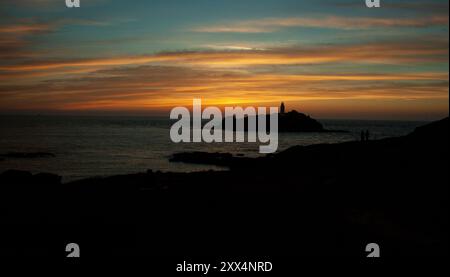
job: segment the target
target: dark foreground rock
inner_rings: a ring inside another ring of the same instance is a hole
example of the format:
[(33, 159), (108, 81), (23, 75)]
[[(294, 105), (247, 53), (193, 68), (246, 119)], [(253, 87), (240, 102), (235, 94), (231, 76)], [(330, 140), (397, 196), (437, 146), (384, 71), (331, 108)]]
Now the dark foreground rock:
[(169, 159), (169, 161), (174, 162), (181, 162), (197, 164), (205, 164), (223, 166), (227, 166), (233, 162), (234, 158), (232, 154), (228, 153), (214, 153), (194, 151), (195, 152), (186, 152), (176, 153), (172, 155)]
[[(0, 220), (3, 233), (0, 249), (4, 253), (21, 255), (39, 252), (43, 255), (64, 255), (64, 245), (69, 242), (79, 242), (84, 256), (203, 256), (207, 255), (226, 256), (325, 256), (332, 255), (365, 257), (365, 245), (374, 242), (380, 244), (382, 256), (445, 256), (448, 252), (448, 188), (449, 184), (448, 165), (448, 118), (420, 128), (408, 136), (373, 141), (293, 147), (278, 154), (256, 159), (234, 157), (224, 154), (219, 160), (230, 167), (230, 171), (212, 171), (192, 173), (166, 173), (149, 171), (144, 173), (82, 180), (60, 185), (54, 175), (33, 175), (22, 172), (7, 172), (0, 175), (1, 192), (0, 199), (2, 213)], [(48, 180), (49, 186), (43, 185), (43, 180)]]
[(55, 154), (46, 152), (7, 152), (9, 153), (0, 154), (0, 157), (7, 158), (27, 158), (25, 159), (32, 158), (40, 158), (55, 157)]

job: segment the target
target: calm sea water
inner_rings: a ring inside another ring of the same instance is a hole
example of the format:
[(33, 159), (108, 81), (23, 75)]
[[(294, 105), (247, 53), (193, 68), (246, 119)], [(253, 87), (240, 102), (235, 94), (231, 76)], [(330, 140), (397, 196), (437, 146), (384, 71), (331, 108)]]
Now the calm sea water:
[[(52, 152), (56, 157), (25, 159), (19, 159), (7, 158), (0, 161), (0, 172), (9, 169), (19, 169), (34, 172), (50, 172), (62, 175), (64, 181), (96, 176), (103, 176), (141, 172), (149, 169), (167, 171), (181, 171), (185, 172), (212, 169), (221, 169), (213, 166), (170, 163), (168, 159), (172, 153), (187, 151), (229, 152), (253, 157), (259, 155), (258, 150), (259, 144), (251, 143), (225, 143), (205, 144), (201, 143), (179, 144), (172, 143), (169, 136), (170, 122), (166, 118), (143, 117), (102, 117), (72, 116), (0, 116), (0, 154), (11, 152)], [(380, 138), (404, 135), (412, 131), (415, 127), (425, 124), (422, 122), (335, 120), (320, 120), (326, 128), (346, 130), (350, 133), (311, 133), (279, 134), (279, 151), (295, 145), (304, 145), (350, 141), (359, 139), (361, 130), (369, 129), (371, 133), (371, 138)]]

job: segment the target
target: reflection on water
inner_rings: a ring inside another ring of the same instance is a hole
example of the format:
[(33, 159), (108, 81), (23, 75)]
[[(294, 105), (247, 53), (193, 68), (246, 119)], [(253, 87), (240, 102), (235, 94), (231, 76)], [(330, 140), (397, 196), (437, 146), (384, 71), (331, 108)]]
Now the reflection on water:
[[(168, 158), (172, 153), (187, 151), (227, 152), (249, 156), (259, 156), (259, 143), (216, 143), (212, 144), (198, 143), (186, 143), (176, 144), (171, 141), (169, 135), (170, 122), (164, 118), (138, 117), (100, 117), (54, 116), (0, 116), (0, 153), (15, 152), (48, 152), (53, 153), (57, 156), (53, 158), (19, 159), (6, 159), (0, 162), (0, 171), (11, 169), (21, 169), (36, 172), (50, 172), (62, 175), (65, 181), (88, 177), (132, 173), (144, 171), (148, 169), (167, 171), (193, 171), (209, 169), (221, 169), (213, 166), (193, 165), (178, 163), (169, 163)], [(355, 140), (359, 139), (361, 130), (369, 129), (373, 138), (378, 138), (405, 135), (424, 122), (332, 120), (320, 120), (327, 129), (349, 130), (349, 133), (280, 133), (278, 152), (294, 145), (307, 145), (321, 143), (331, 143)]]

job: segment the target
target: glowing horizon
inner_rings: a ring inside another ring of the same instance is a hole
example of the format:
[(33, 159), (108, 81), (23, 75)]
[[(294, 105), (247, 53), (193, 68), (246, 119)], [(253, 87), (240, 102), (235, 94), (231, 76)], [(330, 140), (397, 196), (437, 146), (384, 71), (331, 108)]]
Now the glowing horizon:
[(191, 106), (193, 98), (201, 98), (205, 105), (278, 106), (283, 100), (288, 107), (322, 118), (437, 119), (448, 115), (449, 92), (448, 51), (448, 1), (399, 1), (398, 5), (388, 3), (379, 9), (367, 9), (361, 0), (342, 2), (247, 0), (241, 3), (226, 1), (198, 1), (196, 6), (180, 1), (140, 1), (132, 2), (108, 0), (91, 2), (78, 9), (67, 9), (62, 1), (51, 0), (41, 1), (21, 0), (1, 2), (1, 10), (8, 10), (8, 15), (0, 20), (0, 99), (0, 110), (7, 113), (38, 112), (64, 112), (71, 113), (106, 112), (122, 114), (145, 113), (164, 113), (176, 106)]

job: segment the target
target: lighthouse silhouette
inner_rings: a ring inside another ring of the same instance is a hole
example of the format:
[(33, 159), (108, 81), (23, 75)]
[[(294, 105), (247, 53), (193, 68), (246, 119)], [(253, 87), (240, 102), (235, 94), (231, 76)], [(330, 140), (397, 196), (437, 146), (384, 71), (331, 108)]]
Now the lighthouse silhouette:
[(283, 101), (280, 106), (280, 113), (283, 114), (285, 113), (285, 106)]

